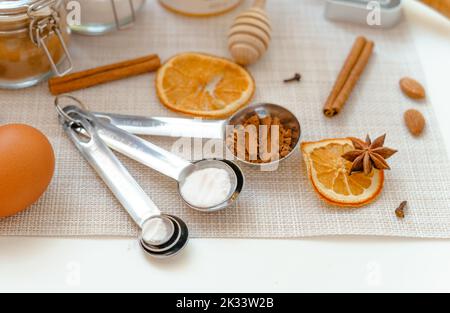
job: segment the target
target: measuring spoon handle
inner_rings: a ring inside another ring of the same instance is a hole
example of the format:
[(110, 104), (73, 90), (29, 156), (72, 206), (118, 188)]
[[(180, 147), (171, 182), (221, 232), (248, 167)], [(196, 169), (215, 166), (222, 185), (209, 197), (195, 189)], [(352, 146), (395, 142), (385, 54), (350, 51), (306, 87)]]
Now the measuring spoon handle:
[(83, 156), (102, 179), (129, 214), (138, 226), (142, 228), (145, 221), (152, 217), (161, 215), (161, 212), (123, 165), (99, 137), (94, 128), (83, 117), (77, 117), (85, 131), (89, 134), (90, 138), (84, 137), (76, 130), (66, 123), (63, 124), (64, 130)]
[(95, 119), (94, 124), (99, 136), (109, 147), (118, 152), (165, 175), (174, 179), (180, 181), (182, 173), (189, 167), (193, 167), (193, 164), (181, 158), (174, 154), (138, 137), (109, 123)]
[(115, 126), (128, 132), (138, 135), (147, 135), (173, 137), (203, 138), (208, 139), (224, 139), (226, 120), (206, 120), (181, 118), (159, 117), (144, 117), (138, 116), (103, 113), (92, 113), (97, 117), (108, 121)]

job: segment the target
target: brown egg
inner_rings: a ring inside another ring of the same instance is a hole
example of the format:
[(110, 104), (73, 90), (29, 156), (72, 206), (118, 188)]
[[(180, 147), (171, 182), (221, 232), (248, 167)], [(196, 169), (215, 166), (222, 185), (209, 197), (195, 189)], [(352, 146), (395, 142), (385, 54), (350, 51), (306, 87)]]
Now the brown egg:
[(50, 143), (46, 137), (38, 130), (30, 126), (18, 124), (12, 124), (10, 125), (0, 126), (0, 218), (10, 216), (24, 210), (37, 201), (46, 190), (52, 178), (54, 172), (55, 162), (54, 152)]

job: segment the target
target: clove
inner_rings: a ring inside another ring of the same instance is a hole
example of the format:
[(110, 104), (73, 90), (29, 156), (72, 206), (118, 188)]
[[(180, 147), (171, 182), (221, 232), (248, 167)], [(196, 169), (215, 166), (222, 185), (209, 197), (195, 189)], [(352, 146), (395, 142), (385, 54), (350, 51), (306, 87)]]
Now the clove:
[(296, 82), (300, 82), (302, 78), (301, 74), (297, 73), (296, 73), (294, 77), (289, 79), (284, 80), (284, 83), (288, 83), (298, 81)]
[(403, 219), (405, 218), (405, 209), (408, 203), (409, 202), (405, 201), (404, 202), (403, 201), (397, 209), (396, 209), (395, 213), (398, 218)]

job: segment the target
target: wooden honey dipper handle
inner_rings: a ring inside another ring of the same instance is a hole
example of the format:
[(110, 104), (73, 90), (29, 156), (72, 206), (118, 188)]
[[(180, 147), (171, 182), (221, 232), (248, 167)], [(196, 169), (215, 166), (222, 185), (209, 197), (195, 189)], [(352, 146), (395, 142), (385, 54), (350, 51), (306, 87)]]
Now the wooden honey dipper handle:
[(266, 52), (271, 41), (271, 33), (272, 33), (270, 20), (265, 11), (266, 0), (255, 0), (253, 7), (239, 15), (235, 20), (228, 34), (228, 46), (231, 54), (236, 62), (242, 65), (249, 65), (258, 61)]
[(450, 0), (419, 0), (423, 3), (439, 12), (444, 15), (448, 18), (450, 18)]
[(258, 8), (264, 9), (266, 4), (266, 0), (255, 0), (254, 5), (253, 3), (253, 7)]

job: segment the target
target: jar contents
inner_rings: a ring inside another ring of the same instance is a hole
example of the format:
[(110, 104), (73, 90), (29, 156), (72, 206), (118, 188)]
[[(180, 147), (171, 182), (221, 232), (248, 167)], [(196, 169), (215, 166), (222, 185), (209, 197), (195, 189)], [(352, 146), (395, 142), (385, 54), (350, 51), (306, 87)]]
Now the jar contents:
[(177, 13), (192, 16), (209, 16), (224, 13), (237, 7), (243, 0), (160, 0), (161, 4), (168, 9)]
[[(42, 49), (38, 47), (30, 40), (29, 36), (14, 37), (0, 37), (0, 78), (1, 84), (4, 84), (18, 82), (30, 78), (37, 78), (42, 75), (47, 75), (51, 69), (48, 57)], [(64, 50), (56, 36), (50, 36), (47, 41), (47, 46), (53, 60), (57, 60), (58, 64), (64, 55)], [(67, 40), (68, 36), (66, 32), (63, 36)]]
[(194, 172), (187, 177), (180, 189), (183, 199), (191, 205), (202, 208), (210, 208), (224, 203), (230, 196), (232, 185), (229, 173), (225, 169), (211, 168), (199, 170)]
[(295, 140), (299, 135), (299, 130), (285, 126), (278, 117), (268, 116), (260, 118), (256, 113), (243, 121), (242, 125), (236, 127), (227, 136), (227, 146), (237, 157), (248, 162), (258, 164), (269, 163), (287, 157), (294, 148)]
[[(11, 2), (5, 7), (0, 4), (0, 88), (25, 88), (36, 84), (53, 74), (62, 76), (70, 71), (72, 64), (67, 48), (70, 32), (67, 26), (65, 8), (61, 2), (48, 2), (42, 3), (35, 0), (17, 2), (14, 13), (8, 11)], [(61, 65), (66, 62), (67, 67)]]

